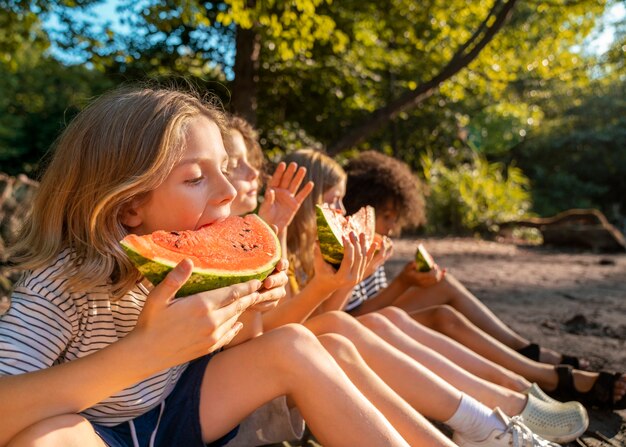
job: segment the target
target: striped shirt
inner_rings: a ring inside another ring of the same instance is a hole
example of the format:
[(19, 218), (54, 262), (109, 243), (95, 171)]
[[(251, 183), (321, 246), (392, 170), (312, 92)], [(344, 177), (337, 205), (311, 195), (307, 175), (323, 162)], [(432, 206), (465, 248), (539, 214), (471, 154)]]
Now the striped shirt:
[[(0, 316), (0, 375), (15, 375), (43, 369), (89, 355), (121, 339), (133, 329), (144, 304), (148, 291), (140, 284), (118, 301), (110, 302), (106, 286), (97, 287), (86, 293), (72, 293), (67, 291), (65, 286), (67, 279), (53, 278), (70, 255), (66, 250), (52, 266), (30, 272), (17, 283), (11, 298), (11, 305), (7, 312)], [(154, 408), (168, 396), (188, 364), (183, 364), (160, 372), (118, 392), (81, 413), (90, 421), (111, 427), (134, 418)]]
[(377, 294), (381, 290), (388, 286), (384, 265), (381, 265), (376, 269), (374, 273), (355, 286), (351, 297), (343, 310), (348, 312), (354, 310), (364, 302)]

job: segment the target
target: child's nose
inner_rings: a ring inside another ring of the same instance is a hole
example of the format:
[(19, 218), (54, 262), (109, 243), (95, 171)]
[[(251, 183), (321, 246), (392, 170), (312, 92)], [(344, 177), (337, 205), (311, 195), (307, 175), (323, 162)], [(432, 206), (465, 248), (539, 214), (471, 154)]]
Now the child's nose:
[(257, 179), (259, 175), (259, 171), (250, 165), (251, 164), (246, 163), (245, 166), (247, 171), (246, 174), (246, 178), (250, 181)]
[(346, 210), (342, 200), (339, 200), (337, 203), (337, 209), (341, 211), (341, 213), (345, 215), (346, 214)]
[(217, 205), (224, 205), (233, 201), (237, 194), (236, 190), (230, 182), (225, 178), (227, 177), (222, 176), (222, 180), (219, 187), (215, 189), (215, 193), (213, 196), (213, 202)]

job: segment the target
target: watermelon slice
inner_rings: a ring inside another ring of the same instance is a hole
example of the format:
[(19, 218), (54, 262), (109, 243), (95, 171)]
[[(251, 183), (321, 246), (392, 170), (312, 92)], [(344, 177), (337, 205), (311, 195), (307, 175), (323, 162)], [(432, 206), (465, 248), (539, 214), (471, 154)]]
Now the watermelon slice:
[(342, 235), (347, 237), (352, 230), (358, 235), (362, 233), (365, 234), (368, 249), (374, 240), (375, 232), (375, 212), (373, 207), (367, 206), (360, 209), (351, 216), (346, 217), (339, 211), (331, 208), (325, 204), (323, 205), (316, 205), (317, 227), (317, 233), (323, 258), (331, 264), (336, 265), (340, 264), (343, 258), (344, 249), (342, 239)]
[(281, 256), (280, 243), (272, 229), (258, 216), (251, 214), (243, 217), (233, 216), (214, 224), (203, 227), (196, 231), (157, 231), (149, 235), (139, 236), (131, 234), (125, 237), (121, 242), (122, 247), (141, 273), (155, 285), (161, 282), (168, 273), (185, 257), (193, 261), (194, 266), (192, 275), (175, 296), (185, 296), (204, 291), (219, 288), (253, 279), (263, 280), (273, 271)]
[(416, 269), (421, 272), (429, 272), (433, 268), (435, 263), (434, 260), (430, 254), (425, 248), (422, 244), (419, 244), (415, 254)]

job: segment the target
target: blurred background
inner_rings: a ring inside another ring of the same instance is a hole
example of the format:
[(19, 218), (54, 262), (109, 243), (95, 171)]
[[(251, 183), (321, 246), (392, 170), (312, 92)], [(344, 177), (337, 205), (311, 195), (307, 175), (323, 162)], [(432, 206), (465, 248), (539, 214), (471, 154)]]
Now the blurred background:
[(264, 0), (205, 1), (201, 0), (0, 0), (0, 171), (12, 177), (22, 173), (35, 180), (45, 166), (45, 154), (62, 129), (90, 99), (119, 84), (148, 79), (188, 86), (217, 95), (226, 109), (244, 116), (260, 130), (262, 147), (270, 159), (279, 159), (285, 151), (306, 147), (323, 148), (343, 161), (360, 150), (375, 149), (406, 161), (427, 184), (429, 223), (422, 231), (432, 234), (489, 234), (500, 222), (534, 216), (550, 216), (571, 208), (598, 208), (623, 233), (626, 225), (626, 2), (615, 0), (496, 0), (492, 1), (440, 0)]

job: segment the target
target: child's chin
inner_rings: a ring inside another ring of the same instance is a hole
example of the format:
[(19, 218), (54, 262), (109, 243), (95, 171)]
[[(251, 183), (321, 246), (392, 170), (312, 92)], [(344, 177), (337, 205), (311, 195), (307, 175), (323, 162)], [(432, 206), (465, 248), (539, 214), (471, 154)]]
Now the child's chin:
[(255, 210), (257, 206), (257, 202), (252, 200), (247, 200), (244, 202), (240, 203), (235, 206), (231, 205), (231, 215), (242, 215), (251, 213)]

